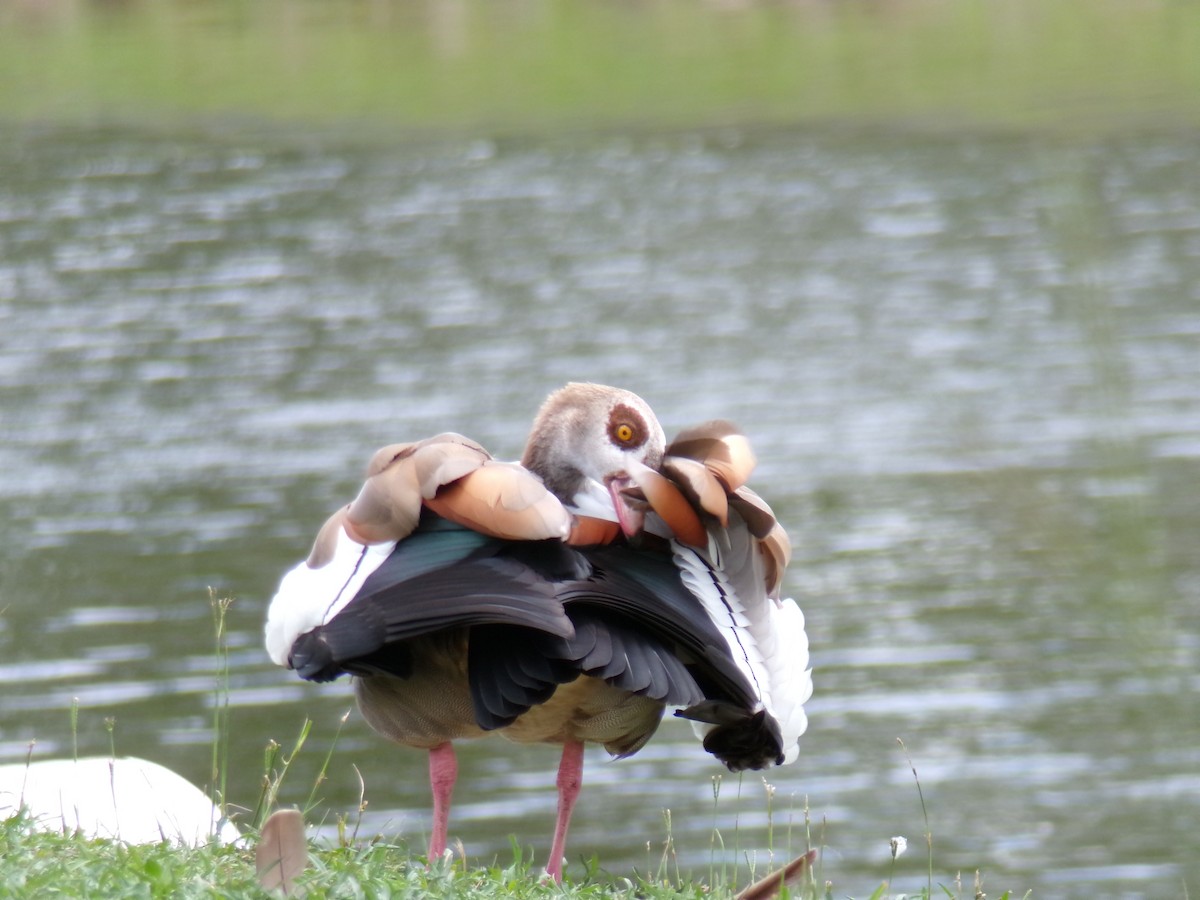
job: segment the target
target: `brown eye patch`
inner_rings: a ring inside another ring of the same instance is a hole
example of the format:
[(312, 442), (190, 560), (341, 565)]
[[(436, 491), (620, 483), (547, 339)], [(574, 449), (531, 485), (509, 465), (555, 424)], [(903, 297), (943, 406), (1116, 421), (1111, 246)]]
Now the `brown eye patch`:
[(622, 449), (630, 449), (638, 447), (645, 443), (648, 438), (648, 430), (645, 422), (640, 413), (624, 404), (617, 404), (610, 414), (608, 426), (608, 435), (613, 444)]

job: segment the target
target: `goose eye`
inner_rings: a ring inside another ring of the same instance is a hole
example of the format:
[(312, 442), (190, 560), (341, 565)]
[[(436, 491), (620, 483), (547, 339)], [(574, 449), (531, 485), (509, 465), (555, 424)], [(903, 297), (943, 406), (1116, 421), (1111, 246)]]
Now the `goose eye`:
[(649, 438), (643, 418), (634, 410), (621, 404), (616, 407), (610, 417), (607, 430), (608, 436), (612, 443), (623, 450), (628, 450), (641, 446)]

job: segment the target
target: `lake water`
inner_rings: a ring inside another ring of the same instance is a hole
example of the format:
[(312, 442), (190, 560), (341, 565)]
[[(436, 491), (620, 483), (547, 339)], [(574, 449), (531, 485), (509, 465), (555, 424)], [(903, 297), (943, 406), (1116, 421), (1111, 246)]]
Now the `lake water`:
[[(374, 130), (206, 120), (151, 126), (27, 123), (0, 131), (0, 761), (109, 751), (149, 757), (204, 785), (211, 780), (214, 719), (228, 703), (228, 801), (256, 806), (268, 740), (290, 747), (307, 716), (314, 730), (284, 784), (283, 801), (304, 804), (331, 745), (335, 747), (312, 821), (356, 823), (361, 773), (368, 805), (358, 830), (423, 845), (429, 821), (425, 755), (387, 745), (354, 715), (348, 683), (311, 687), (269, 664), (260, 642), (263, 612), (281, 573), (304, 555), (325, 515), (352, 497), (375, 447), (454, 429), (507, 458), (516, 457), (540, 399), (567, 380), (598, 380), (639, 391), (671, 432), (704, 418), (731, 417), (752, 437), (761, 463), (753, 481), (789, 529), (796, 551), (786, 584), (808, 615), (816, 685), (801, 760), (767, 775), (776, 792), (769, 806), (761, 777), (722, 774), (680, 723), (669, 722), (641, 754), (614, 764), (592, 748), (569, 848), (572, 874), (594, 852), (614, 875), (658, 870), (668, 829), (684, 873), (778, 862), (813, 843), (836, 896), (868, 896), (891, 872), (888, 839), (905, 834), (911, 850), (895, 866), (897, 892), (925, 885), (925, 825), (909, 759), (918, 772), (932, 832), (935, 882), (982, 870), (987, 892), (1045, 897), (1174, 897), (1200, 890), (1200, 391), (1200, 182), (1195, 131), (1142, 128), (1107, 137), (979, 128), (944, 130), (836, 125), (578, 130), (569, 136), (390, 138)], [(451, 829), (474, 862), (508, 858), (510, 834), (543, 863), (553, 822), (555, 751), (491, 741), (465, 746)], [(209, 593), (236, 598), (227, 618), (228, 690), (223, 691)]]
[[(0, 164), (0, 391), (4, 412), (0, 456), (2, 751), (5, 760), (73, 753), (69, 708), (79, 698), (79, 752), (145, 755), (207, 783), (219, 670), (208, 590), (237, 598), (229, 616), (229, 801), (254, 807), (268, 739), (290, 746), (307, 715), (314, 732), (285, 784), (284, 800), (303, 803), (350, 700), (348, 685), (307, 686), (269, 664), (259, 642), (264, 608), (281, 572), (301, 556), (326, 513), (352, 496), (374, 447), (455, 428), (514, 458), (541, 397), (568, 378), (618, 383), (644, 394), (671, 430), (714, 415), (738, 420), (761, 455), (755, 483), (790, 529), (797, 551), (786, 585), (807, 611), (817, 683), (802, 760), (772, 773), (775, 858), (802, 846), (805, 802), (827, 876), (843, 893), (865, 895), (889, 873), (888, 838), (908, 836), (896, 883), (924, 884), (922, 810), (901, 737), (924, 789), (939, 881), (982, 867), (986, 885), (1050, 896), (1168, 896), (1200, 876), (1188, 852), (1200, 824), (1200, 503), (1200, 192), (1191, 137), (1154, 136), (1066, 145), (1009, 137), (900, 137), (878, 133), (717, 131), (650, 137), (376, 143), (297, 135), (28, 130), (4, 142)], [(589, 751), (584, 797), (569, 849), (618, 873), (658, 867), (668, 807), (680, 865), (707, 877), (714, 822), (729, 849), (767, 860), (767, 800), (760, 776), (724, 777), (715, 811), (711, 778), (722, 771), (671, 721), (643, 753), (619, 763)], [(553, 815), (554, 754), (491, 741), (466, 748), (453, 828), (474, 860), (506, 855), (509, 835), (544, 855)], [(355, 816), (361, 770), (369, 804), (362, 828), (422, 843), (428, 820), (424, 756), (377, 740), (354, 714), (338, 738), (317, 817)]]

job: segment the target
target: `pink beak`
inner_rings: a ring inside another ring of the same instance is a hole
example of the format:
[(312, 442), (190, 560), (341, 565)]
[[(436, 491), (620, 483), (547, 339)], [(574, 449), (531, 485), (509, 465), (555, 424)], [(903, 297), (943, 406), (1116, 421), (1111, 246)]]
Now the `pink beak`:
[(645, 517), (646, 502), (636, 500), (626, 492), (630, 490), (639, 492), (632, 478), (623, 473), (608, 480), (608, 488), (618, 519), (618, 523), (626, 538), (632, 538), (642, 531)]

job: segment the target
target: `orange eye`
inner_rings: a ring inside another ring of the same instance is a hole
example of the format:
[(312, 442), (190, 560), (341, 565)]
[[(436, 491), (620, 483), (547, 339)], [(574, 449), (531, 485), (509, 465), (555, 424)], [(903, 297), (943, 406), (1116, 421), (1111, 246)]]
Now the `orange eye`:
[(630, 425), (622, 423), (617, 426), (614, 432), (616, 438), (621, 442), (626, 443), (632, 440), (634, 436), (634, 430)]

